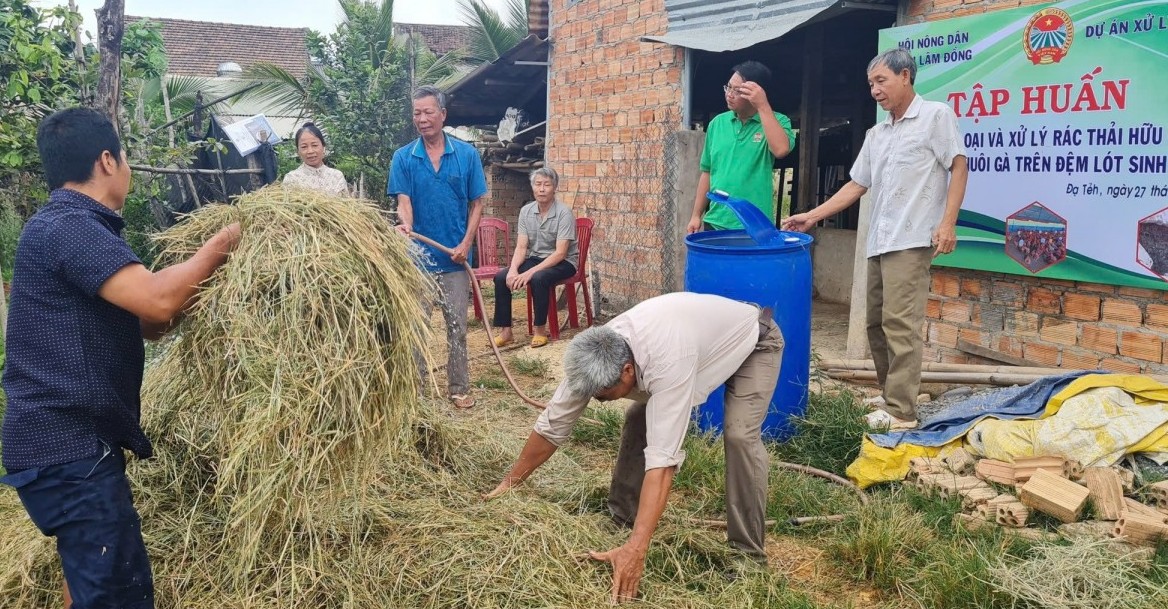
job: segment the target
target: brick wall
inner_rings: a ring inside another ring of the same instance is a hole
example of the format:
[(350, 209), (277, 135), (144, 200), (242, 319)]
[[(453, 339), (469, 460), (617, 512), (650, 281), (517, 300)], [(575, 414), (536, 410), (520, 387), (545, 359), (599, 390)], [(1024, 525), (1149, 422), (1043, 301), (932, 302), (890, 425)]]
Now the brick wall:
[(1168, 293), (1154, 290), (1055, 280), (1042, 280), (1012, 275), (936, 267), (932, 271), (931, 293), (926, 308), (926, 360), (956, 363), (988, 363), (957, 349), (958, 340), (963, 340), (1042, 365), (1081, 369), (1105, 369), (1118, 372), (1168, 373)]
[(665, 209), (665, 133), (678, 129), (681, 121), (683, 50), (666, 45), (640, 42), (640, 36), (664, 34), (667, 21), (663, 0), (587, 0), (569, 5), (568, 0), (551, 0), (551, 80), (546, 161), (561, 174), (560, 198), (580, 216), (592, 218), (596, 222), (589, 263), (590, 271), (598, 280), (606, 314), (623, 310), (640, 300), (663, 293), (663, 279), (657, 276), (665, 261), (664, 235), (671, 229), (663, 225), (672, 212)]
[(483, 216), (503, 219), (511, 225), (511, 242), (514, 244), (519, 212), (523, 205), (533, 199), (529, 178), (528, 174), (505, 169), (489, 165), (486, 169), (489, 191), (484, 201), (484, 207)]
[[(937, 267), (933, 269), (931, 289), (926, 312), (926, 361), (965, 363), (990, 363), (956, 349), (959, 338), (1046, 366), (1085, 369), (1101, 368), (1117, 372), (1168, 373), (1168, 356), (1164, 353), (1168, 338), (1168, 292), (1067, 281), (1034, 279), (1030, 277)], [(906, 23), (955, 17), (1046, 3), (1050, 0), (908, 0), (901, 3)]]
[(913, 23), (958, 17), (1032, 5), (1047, 4), (1054, 0), (902, 0), (904, 23)]

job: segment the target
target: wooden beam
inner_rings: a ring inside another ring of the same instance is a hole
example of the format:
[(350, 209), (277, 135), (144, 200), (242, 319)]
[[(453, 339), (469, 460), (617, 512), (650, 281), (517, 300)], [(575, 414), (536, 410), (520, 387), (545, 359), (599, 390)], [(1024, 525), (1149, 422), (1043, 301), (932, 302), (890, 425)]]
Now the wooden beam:
[(823, 61), (823, 28), (820, 23), (806, 28), (804, 37), (803, 70), (798, 141), (799, 164), (798, 191), (792, 213), (808, 211), (818, 205), (818, 158), (819, 142), (818, 134), (821, 122), (821, 109)]
[(236, 169), (228, 169), (224, 170), (212, 169), (194, 169), (172, 168), (153, 167), (144, 165), (130, 164), (130, 168), (135, 171), (140, 171), (161, 174), (190, 175), (202, 174), (215, 175), (222, 175), (263, 174), (263, 168)]

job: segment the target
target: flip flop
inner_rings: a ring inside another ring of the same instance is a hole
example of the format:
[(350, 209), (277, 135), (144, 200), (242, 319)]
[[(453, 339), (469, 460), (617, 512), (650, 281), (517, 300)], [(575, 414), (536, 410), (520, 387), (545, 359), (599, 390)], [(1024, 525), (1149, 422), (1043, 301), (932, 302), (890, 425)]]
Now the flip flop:
[(514, 339), (507, 340), (503, 340), (502, 336), (494, 336), (494, 343), (496, 347), (503, 347), (510, 344), (514, 343)]
[(537, 348), (545, 346), (549, 343), (549, 338), (546, 336), (536, 335), (532, 336), (530, 346), (533, 348)]
[(464, 409), (464, 410), (473, 408), (476, 404), (475, 400), (472, 396), (465, 394), (456, 394), (450, 396), (450, 399), (455, 408)]

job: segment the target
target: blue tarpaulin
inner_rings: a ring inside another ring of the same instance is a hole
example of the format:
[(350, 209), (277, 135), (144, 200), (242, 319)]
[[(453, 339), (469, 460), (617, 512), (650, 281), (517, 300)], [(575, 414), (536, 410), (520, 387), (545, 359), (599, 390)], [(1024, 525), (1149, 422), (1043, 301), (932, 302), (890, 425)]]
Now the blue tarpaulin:
[(922, 426), (916, 430), (869, 435), (870, 440), (879, 447), (890, 448), (902, 443), (933, 447), (940, 447), (965, 434), (979, 421), (987, 417), (1006, 419), (1038, 418), (1044, 411), (1048, 400), (1074, 380), (1087, 374), (1097, 374), (1092, 371), (1077, 371), (1063, 375), (1044, 377), (1028, 385), (1006, 388), (976, 395), (952, 405), (928, 421), (922, 421)]

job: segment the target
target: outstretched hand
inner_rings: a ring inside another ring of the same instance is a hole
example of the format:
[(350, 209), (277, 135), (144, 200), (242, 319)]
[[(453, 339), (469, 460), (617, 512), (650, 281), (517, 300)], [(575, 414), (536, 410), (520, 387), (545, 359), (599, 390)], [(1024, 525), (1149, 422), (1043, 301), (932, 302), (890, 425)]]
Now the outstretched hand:
[(638, 593), (640, 581), (643, 575), (645, 558), (645, 553), (626, 544), (606, 552), (589, 551), (589, 555), (593, 560), (611, 563), (613, 570), (613, 583), (610, 603), (617, 604), (635, 599)]

